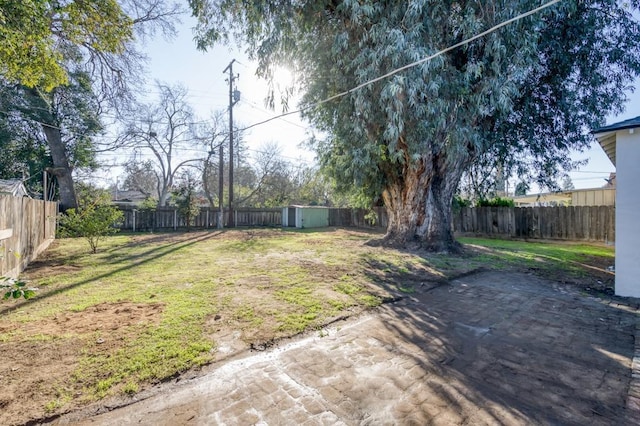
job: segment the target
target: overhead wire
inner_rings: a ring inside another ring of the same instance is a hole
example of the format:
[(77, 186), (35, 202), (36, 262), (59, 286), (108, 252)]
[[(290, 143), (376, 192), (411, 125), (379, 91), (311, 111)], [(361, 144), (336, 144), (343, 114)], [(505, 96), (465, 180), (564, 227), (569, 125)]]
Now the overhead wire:
[(448, 52), (470, 43), (512, 23), (537, 13), (563, 0), (552, 0), (544, 4), (527, 12), (522, 13), (498, 24), (476, 35), (438, 51), (433, 54), (393, 70), (385, 74), (362, 83), (350, 89), (316, 102), (307, 105), (296, 110), (287, 112), (250, 125), (243, 128), (240, 130), (247, 130), (280, 118), (303, 112), (348, 95), (356, 91), (392, 76), (401, 72), (432, 60)]
[[(470, 43), (512, 23), (520, 20), (537, 13), (558, 3), (563, 0), (552, 0), (547, 3), (502, 22), (482, 32), (450, 46), (438, 51), (433, 54), (395, 69), (389, 72), (360, 84), (352, 88), (321, 100), (304, 106), (295, 110), (280, 114), (238, 129), (238, 131), (244, 131), (286, 117), (291, 115), (300, 113), (343, 97), (404, 71), (432, 60), (446, 53)], [(186, 124), (204, 124), (209, 123), (209, 121), (202, 120)], [(62, 130), (58, 127), (36, 121), (39, 124)], [(9, 115), (5, 110), (0, 112)], [(162, 122), (157, 123), (162, 125)]]
[[(317, 102), (312, 103), (295, 110), (286, 112), (252, 124), (247, 126), (238, 128), (237, 131), (244, 131), (279, 119), (283, 121), (284, 117), (303, 112), (348, 95), (356, 91), (397, 74), (408, 69), (412, 68), (432, 60), (448, 52), (470, 43), (512, 23), (520, 20), (537, 13), (558, 3), (563, 0), (552, 0), (538, 7), (522, 13), (514, 17), (495, 25), (490, 28), (464, 40), (447, 47), (438, 51), (433, 54), (393, 70), (387, 73), (360, 84), (350, 89), (329, 97)], [(189, 124), (199, 124), (208, 123), (208, 121), (193, 122)], [(251, 103), (245, 101), (245, 103), (251, 106)], [(304, 128), (303, 126), (298, 125), (299, 127)]]
[[(260, 107), (256, 104), (253, 102), (242, 100), (240, 102), (241, 104), (245, 104), (251, 108), (252, 108), (259, 111), (270, 114), (271, 112), (265, 109)], [(304, 126), (300, 124), (295, 123), (284, 118), (280, 118), (281, 121), (294, 126), (307, 130), (309, 129), (309, 126)]]

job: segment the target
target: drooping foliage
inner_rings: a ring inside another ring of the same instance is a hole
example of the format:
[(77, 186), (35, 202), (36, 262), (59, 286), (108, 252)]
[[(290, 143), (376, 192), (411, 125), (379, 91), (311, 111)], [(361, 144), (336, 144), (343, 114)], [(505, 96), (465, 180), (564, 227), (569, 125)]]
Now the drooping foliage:
[(307, 110), (309, 120), (330, 136), (316, 145), (322, 165), (345, 190), (355, 187), (370, 198), (382, 198), (389, 214), (386, 242), (402, 245), (415, 240), (429, 249), (444, 250), (455, 248), (451, 223), (451, 201), (463, 172), (482, 157), (502, 165), (506, 173), (533, 174), (542, 182), (553, 180), (559, 168), (570, 167), (569, 148), (582, 149), (591, 141), (587, 130), (601, 123), (606, 114), (621, 109), (628, 85), (640, 71), (640, 27), (631, 14), (638, 9), (639, 2), (565, 0), (457, 48), (371, 84), (364, 83), (436, 53), (544, 3), (540, 1), (522, 0), (463, 1), (409, 0), (400, 2), (340, 0), (292, 1), (191, 0), (190, 4), (199, 21), (197, 36), (200, 49), (230, 37), (247, 43), (249, 52), (258, 59), (263, 74), (268, 76), (270, 68), (285, 63), (297, 70), (305, 104), (312, 104), (349, 90), (348, 94)]
[(638, 1), (623, 2), (611, 1), (564, 1), (556, 7), (558, 13), (540, 16), (541, 21), (535, 29), (540, 34), (536, 46), (537, 56), (527, 69), (509, 114), (492, 120), (487, 153), (505, 166), (507, 171), (551, 189), (557, 189), (556, 182), (569, 170), (580, 163), (572, 161), (569, 151), (573, 149), (582, 150), (594, 142), (589, 131), (604, 124), (605, 117), (622, 111), (628, 94), (633, 89), (633, 81), (640, 71), (640, 26), (636, 18), (640, 5)]

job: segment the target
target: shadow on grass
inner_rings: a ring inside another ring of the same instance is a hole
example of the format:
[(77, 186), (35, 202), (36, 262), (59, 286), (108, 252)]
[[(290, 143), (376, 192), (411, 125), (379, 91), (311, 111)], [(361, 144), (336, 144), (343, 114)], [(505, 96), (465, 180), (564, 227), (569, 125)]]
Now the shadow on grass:
[(427, 250), (394, 248), (391, 249), (402, 255), (394, 259), (383, 259), (373, 254), (366, 254), (362, 256), (365, 276), (375, 285), (390, 293), (396, 298), (401, 298), (419, 293), (423, 293), (441, 285), (447, 284), (449, 280), (461, 277), (487, 269), (483, 263), (476, 260), (472, 254), (465, 250), (455, 254), (437, 254)]
[(220, 232), (195, 235), (191, 238), (183, 239), (164, 245), (159, 246), (133, 256), (129, 257), (131, 263), (108, 272), (74, 283), (53, 290), (30, 299), (24, 300), (17, 304), (0, 309), (0, 314), (7, 314), (30, 305), (89, 283), (100, 280), (125, 271), (171, 254), (186, 247), (191, 246), (203, 241), (214, 238), (220, 234)]
[[(166, 247), (172, 246), (183, 243), (196, 242), (202, 241), (222, 235), (225, 231), (216, 231), (204, 233), (200, 232), (191, 234), (187, 233), (165, 233), (149, 237), (143, 234), (129, 234), (131, 238), (139, 237), (143, 237), (139, 240), (134, 240), (122, 245), (112, 247), (105, 252), (110, 254), (103, 257), (106, 262), (120, 262), (126, 259), (130, 261), (134, 261), (138, 259), (143, 258), (151, 253), (162, 249)], [(158, 247), (145, 252), (134, 255), (129, 254), (125, 249), (158, 243), (163, 244)]]

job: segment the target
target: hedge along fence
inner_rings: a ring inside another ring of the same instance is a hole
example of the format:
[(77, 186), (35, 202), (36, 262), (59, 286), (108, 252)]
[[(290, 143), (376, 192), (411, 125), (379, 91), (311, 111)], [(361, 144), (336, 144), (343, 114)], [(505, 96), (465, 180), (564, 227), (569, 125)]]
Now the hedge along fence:
[(55, 238), (56, 228), (56, 218), (58, 207), (57, 202), (52, 202), (32, 199), (25, 197), (17, 197), (6, 195), (0, 195), (0, 276), (17, 277), (27, 265), (31, 261), (44, 251)]
[(615, 242), (615, 206), (569, 206), (567, 207), (486, 207), (464, 208), (453, 215), (454, 230), (459, 233), (518, 238), (570, 240), (577, 241), (595, 241), (609, 243)]

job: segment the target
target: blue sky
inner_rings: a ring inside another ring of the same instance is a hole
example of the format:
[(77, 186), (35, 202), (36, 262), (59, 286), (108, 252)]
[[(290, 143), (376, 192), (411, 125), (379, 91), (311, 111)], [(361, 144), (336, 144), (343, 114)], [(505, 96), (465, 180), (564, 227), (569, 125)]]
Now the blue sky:
[[(234, 108), (234, 120), (237, 126), (249, 125), (272, 117), (281, 111), (268, 111), (263, 104), (267, 93), (267, 85), (255, 76), (255, 65), (240, 51), (224, 46), (218, 46), (207, 52), (196, 51), (191, 30), (194, 21), (185, 17), (175, 40), (169, 41), (159, 38), (147, 44), (143, 49), (149, 58), (149, 72), (146, 85), (151, 99), (156, 91), (155, 80), (170, 84), (181, 83), (189, 89), (188, 99), (199, 118), (206, 119), (215, 111), (226, 111), (228, 102), (228, 84), (225, 80), (226, 76), (223, 71), (232, 59), (239, 61), (234, 64), (234, 72), (240, 75), (236, 86), (241, 92), (241, 100)], [(268, 142), (277, 142), (281, 149), (281, 155), (297, 164), (313, 164), (314, 154), (300, 146), (306, 140), (312, 131), (299, 117), (292, 115), (252, 129), (246, 135), (250, 155), (258, 151)], [(605, 183), (604, 178), (615, 169), (598, 144), (594, 142), (593, 146), (583, 153), (573, 153), (572, 157), (577, 160), (588, 159), (588, 164), (577, 171), (569, 173), (576, 188), (586, 188), (599, 187)], [(640, 115), (640, 93), (630, 93), (625, 113), (608, 117), (607, 124), (638, 116)], [(121, 171), (120, 167), (113, 167), (102, 174), (106, 184), (113, 183)], [(112, 155), (104, 158), (115, 163), (122, 162), (122, 157)]]

